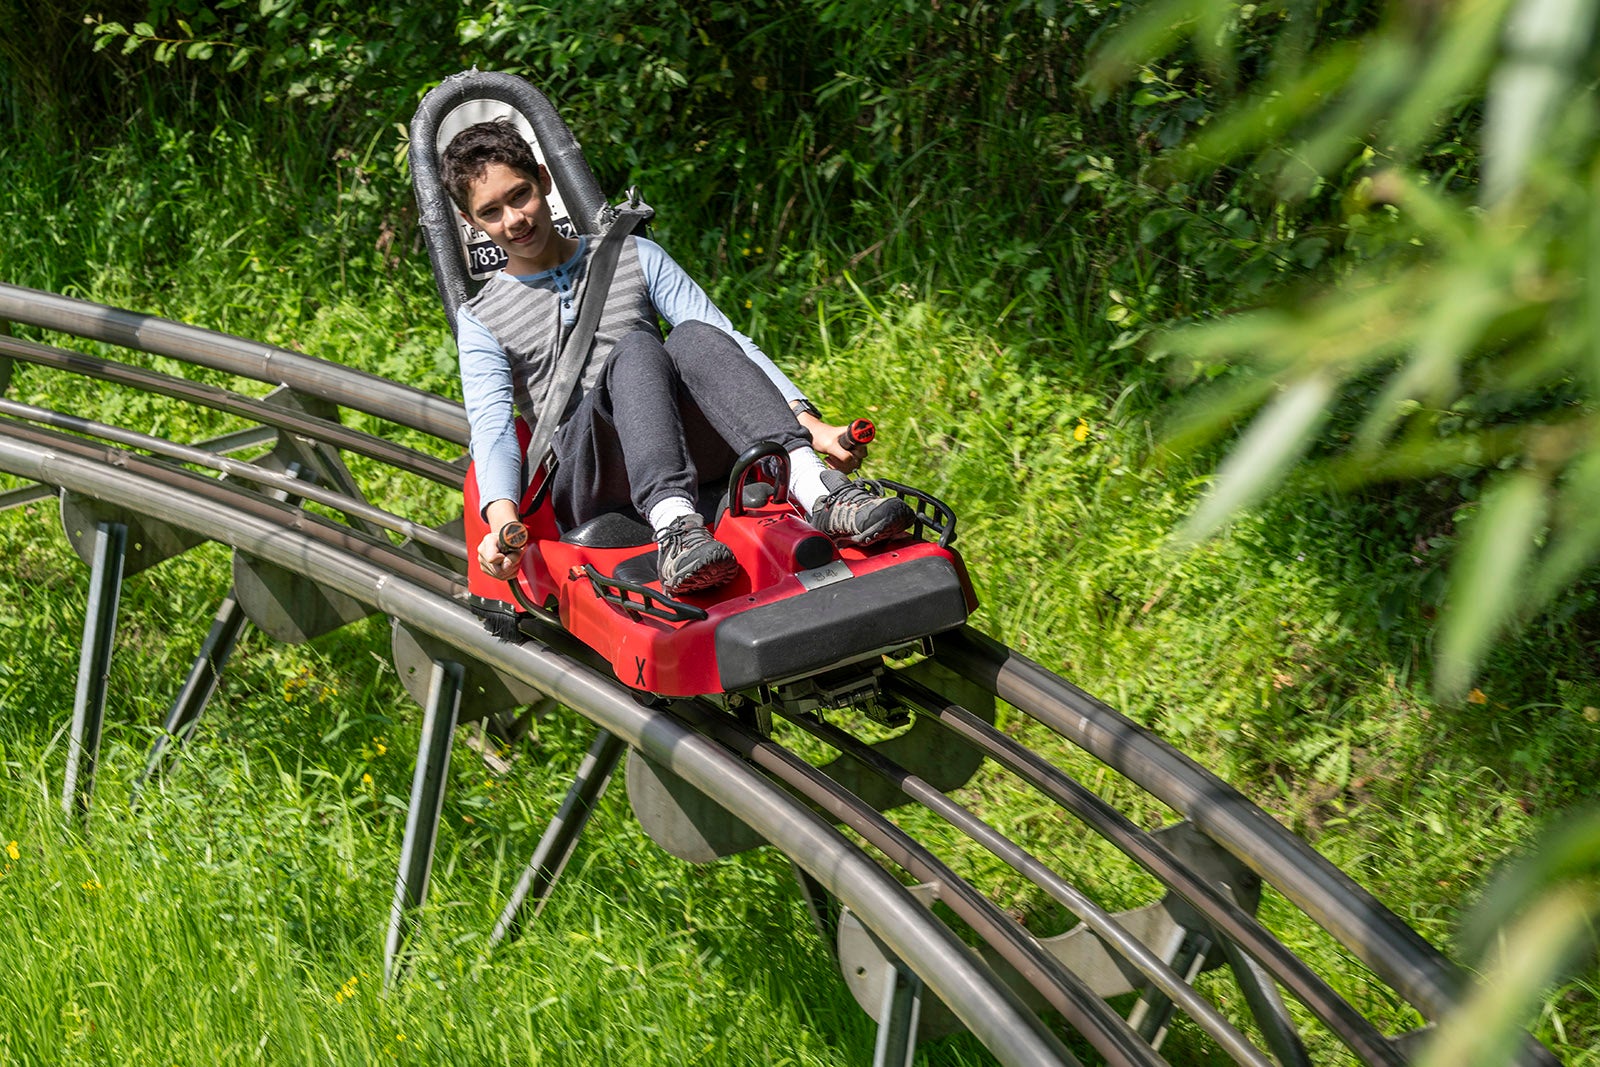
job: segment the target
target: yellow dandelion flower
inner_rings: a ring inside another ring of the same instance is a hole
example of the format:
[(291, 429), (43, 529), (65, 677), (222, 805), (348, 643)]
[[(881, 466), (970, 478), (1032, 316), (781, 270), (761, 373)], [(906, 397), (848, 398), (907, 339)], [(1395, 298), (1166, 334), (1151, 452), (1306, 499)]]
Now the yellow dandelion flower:
[(82, 883), (82, 888), (86, 891), (92, 892), (100, 890), (104, 887), (97, 878), (92, 877)]
[(373, 779), (370, 773), (364, 773), (362, 776), (361, 781), (363, 785), (372, 785)]
[(386, 754), (387, 750), (387, 746), (383, 742), (374, 740), (374, 750), (377, 756), (382, 756)]
[(10, 840), (6, 846), (6, 854), (12, 860), (20, 860), (20, 852), (19, 843), (15, 840)]
[(744, 302), (744, 308), (749, 309), (753, 307), (753, 301), (750, 299), (746, 299)]
[(1073, 433), (1074, 440), (1081, 443), (1084, 442), (1089, 435), (1089, 427), (1086, 421), (1080, 419)]

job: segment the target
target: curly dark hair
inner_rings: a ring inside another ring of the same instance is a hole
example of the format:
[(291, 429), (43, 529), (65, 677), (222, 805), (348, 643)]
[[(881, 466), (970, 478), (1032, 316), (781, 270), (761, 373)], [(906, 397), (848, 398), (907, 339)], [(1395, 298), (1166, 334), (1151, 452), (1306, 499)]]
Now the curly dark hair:
[(481, 178), (488, 163), (499, 163), (537, 179), (539, 165), (532, 148), (509, 120), (503, 118), (468, 126), (452, 138), (441, 157), (441, 182), (457, 206), (464, 210), (469, 209), (471, 184)]

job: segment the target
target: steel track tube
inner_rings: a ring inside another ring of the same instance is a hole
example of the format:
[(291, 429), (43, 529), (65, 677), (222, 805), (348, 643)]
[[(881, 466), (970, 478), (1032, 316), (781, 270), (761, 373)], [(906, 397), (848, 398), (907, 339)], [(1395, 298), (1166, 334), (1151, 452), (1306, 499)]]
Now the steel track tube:
[(352, 496), (323, 488), (305, 479), (269, 470), (258, 465), (218, 455), (208, 450), (31, 405), (0, 399), (0, 413), (54, 428), (94, 437), (117, 445), (137, 449), (186, 464), (201, 466), (262, 487), (275, 489), (337, 509), (348, 517), (362, 519), (463, 560), (468, 559), (465, 546), (459, 541)]
[(0, 283), (0, 318), (168, 357), (268, 383), (279, 384), (460, 444), (468, 442), (468, 430), (462, 406), (445, 398), (350, 367), (278, 347), (153, 316), (14, 285)]
[(548, 694), (622, 738), (716, 801), (785, 853), (858, 916), (1004, 1064), (1025, 1067), (1078, 1064), (1076, 1059), (1017, 997), (891, 875), (820, 816), (720, 746), (659, 711), (641, 707), (619, 683), (533, 642), (513, 647), (484, 632), (478, 620), (454, 598), (464, 587), (452, 576), (420, 568), (403, 574), (387, 568), (409, 562), (398, 550), (360, 544), (350, 547), (319, 526), (296, 530), (273, 515), (218, 506), (214, 498), (129, 468), (123, 469), (21, 438), (0, 427), (0, 471), (60, 486), (157, 517), (299, 573), (355, 598)]
[[(434, 580), (455, 583), (455, 575), (401, 550), (386, 540), (373, 538), (263, 495), (142, 456), (0, 418), (0, 439), (41, 447), (49, 457), (45, 462), (87, 463), (122, 472), (210, 502), (213, 506), (263, 518), (283, 528), (314, 530), (316, 537), (351, 554), (381, 561), (396, 574), (428, 583)], [(183, 525), (140, 499), (111, 487), (104, 495), (86, 494), (176, 525)], [(205, 525), (190, 524), (186, 528), (205, 534)], [(48, 476), (37, 480), (63, 485)]]
[(1347, 1045), (1364, 1044), (1375, 1050), (1388, 1045), (1387, 1039), (1310, 968), (1233, 901), (1174, 857), (1166, 848), (1091, 791), (1001, 731), (915, 682), (897, 677), (890, 680), (890, 690), (919, 709), (1061, 805), (1171, 889), (1216, 928), (1219, 938), (1233, 941), (1259, 961)]
[[(1465, 979), (1461, 971), (1361, 886), (1226, 783), (1115, 710), (1031, 660), (966, 626), (936, 641), (937, 660), (1055, 731), (1189, 819), (1206, 835), (1262, 877), (1360, 959), (1427, 1018), (1437, 1020), (1455, 1008)], [(1557, 1064), (1548, 1050), (1529, 1039), (1521, 1050), (1521, 1064)]]
[(412, 474), (459, 489), (463, 480), (464, 470), (430, 455), (344, 426), (338, 422), (305, 414), (218, 388), (130, 365), (25, 341), (0, 338), (0, 352), (46, 367), (125, 386), (199, 406), (229, 413), (362, 455)]
[(1044, 950), (1031, 935), (891, 821), (799, 757), (715, 709), (706, 709), (693, 701), (677, 701), (674, 705), (691, 724), (727, 746), (858, 833), (918, 881), (938, 884), (940, 900), (973, 929), (1112, 1065), (1161, 1065), (1166, 1063), (1097, 994)]
[(1120, 925), (1112, 915), (1015, 842), (922, 780), (834, 725), (807, 716), (792, 716), (789, 720), (841, 753), (852, 757), (1028, 878), (1087, 925), (1111, 950), (1133, 966), (1217, 1041), (1236, 1063), (1257, 1067), (1272, 1067), (1270, 1060), (1149, 948)]

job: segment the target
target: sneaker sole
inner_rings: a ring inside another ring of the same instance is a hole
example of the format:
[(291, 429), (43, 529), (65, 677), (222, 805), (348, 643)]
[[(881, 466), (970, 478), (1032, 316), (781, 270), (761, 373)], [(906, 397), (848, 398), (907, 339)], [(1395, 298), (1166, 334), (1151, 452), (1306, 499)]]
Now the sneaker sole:
[(707, 590), (727, 583), (739, 572), (740, 567), (736, 557), (711, 561), (696, 571), (684, 577), (681, 581), (670, 587), (663, 585), (663, 591), (670, 596)]

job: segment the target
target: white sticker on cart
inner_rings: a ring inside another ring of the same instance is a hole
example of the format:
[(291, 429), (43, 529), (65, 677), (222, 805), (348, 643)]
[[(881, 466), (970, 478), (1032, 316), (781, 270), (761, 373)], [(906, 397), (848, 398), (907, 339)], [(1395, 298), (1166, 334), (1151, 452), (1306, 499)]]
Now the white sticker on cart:
[(842, 561), (834, 561), (822, 567), (795, 573), (796, 576), (806, 590), (812, 590), (849, 579), (853, 576), (846, 563)]

